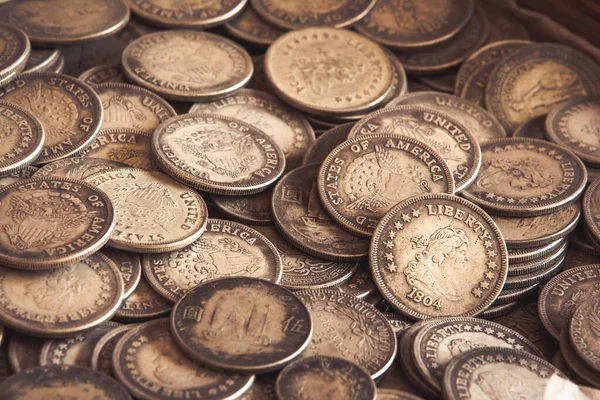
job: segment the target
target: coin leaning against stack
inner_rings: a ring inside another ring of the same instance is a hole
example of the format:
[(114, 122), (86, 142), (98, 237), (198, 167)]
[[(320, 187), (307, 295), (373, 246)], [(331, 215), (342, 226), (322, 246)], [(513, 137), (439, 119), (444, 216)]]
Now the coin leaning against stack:
[[(152, 0), (21, 0), (0, 6), (0, 269), (0, 392), (36, 397), (41, 390), (51, 396), (169, 399), (173, 396), (224, 399), (349, 399), (479, 398), (529, 395), (540, 400), (549, 384), (599, 386), (597, 357), (600, 304), (599, 172), (600, 66), (579, 50), (559, 44), (531, 42), (525, 26), (506, 9), (491, 1), (304, 1), (222, 0), (217, 2)], [(45, 379), (64, 382), (60, 385), (43, 385)]]

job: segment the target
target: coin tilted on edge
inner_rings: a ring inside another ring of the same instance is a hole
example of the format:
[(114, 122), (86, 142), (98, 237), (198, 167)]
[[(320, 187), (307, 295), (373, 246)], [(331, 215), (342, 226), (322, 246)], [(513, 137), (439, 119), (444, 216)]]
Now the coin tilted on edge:
[(44, 130), (39, 120), (32, 114), (28, 111), (18, 106), (6, 102), (0, 101), (0, 139), (2, 143), (2, 147), (0, 150), (0, 177), (20, 169), (34, 162), (42, 150), (44, 142), (45, 136)]
[(314, 328), (313, 339), (302, 357), (321, 356), (328, 356), (344, 358), (361, 366), (375, 379), (384, 374), (394, 360), (397, 350), (397, 341), (393, 328), (382, 313), (364, 301), (331, 289), (301, 291), (296, 293), (309, 310), (312, 317)]
[(318, 257), (334, 261), (356, 261), (368, 255), (369, 241), (358, 237), (343, 229), (333, 221), (320, 202), (317, 181), (320, 165), (314, 164), (307, 166), (302, 166), (290, 172), (279, 181), (273, 190), (272, 203), (272, 208), (276, 226), (286, 239), (299, 248), (308, 253)]
[(562, 327), (569, 330), (571, 342), (575, 351), (584, 362), (598, 373), (600, 370), (600, 340), (597, 334), (600, 323), (600, 295), (592, 289), (585, 302), (578, 306), (575, 310), (568, 326)]
[(186, 354), (201, 363), (221, 369), (246, 373), (265, 372), (277, 369), (289, 363), (301, 354), (311, 342), (313, 327), (311, 315), (300, 299), (287, 290), (273, 283), (264, 280), (251, 278), (223, 278), (197, 286), (182, 297), (175, 306), (171, 315), (171, 329), (174, 339)]
[(96, 342), (92, 352), (90, 366), (94, 370), (98, 371), (110, 376), (114, 376), (113, 367), (113, 362), (112, 364), (114, 350), (119, 340), (130, 330), (138, 326), (138, 324), (126, 324), (128, 325), (123, 325), (113, 328), (100, 337)]
[[(223, 97), (238, 90), (247, 84), (252, 76), (253, 68), (252, 60), (246, 51), (236, 43), (217, 35), (199, 31), (181, 31), (173, 30), (154, 33), (143, 36), (128, 45), (122, 56), (123, 69), (128, 80), (147, 88), (169, 100), (190, 101), (205, 101)], [(197, 59), (202, 59), (203, 63), (199, 67)]]
[(200, 238), (185, 248), (165, 253), (149, 254), (142, 257), (144, 275), (152, 287), (160, 294), (172, 302), (176, 302), (188, 291), (199, 285), (216, 279), (230, 277), (249, 277), (262, 279), (275, 283), (280, 283), (282, 276), (282, 263), (280, 255), (274, 245), (265, 236), (253, 229), (244, 225), (229, 221), (217, 219), (208, 219), (207, 228)]
[(600, 240), (600, 203), (598, 200), (600, 197), (598, 194), (600, 191), (600, 179), (597, 179), (588, 186), (585, 192), (584, 197), (582, 202), (583, 214), (588, 232), (586, 232), (586, 235), (590, 235), (592, 239)]
[(360, 236), (367, 238), (371, 236), (379, 220), (397, 203), (415, 195), (431, 193), (454, 193), (454, 183), (451, 171), (442, 157), (432, 148), (415, 139), (393, 134), (378, 134), (361, 136), (343, 143), (334, 149), (323, 163), (318, 176), (318, 188), (322, 204), (333, 218), (343, 227)]
[(243, 223), (253, 225), (271, 225), (273, 221), (271, 205), (272, 191), (273, 190), (269, 189), (262, 192), (250, 195), (242, 196), (211, 195), (211, 199), (216, 207), (225, 215), (232, 220)]
[(34, 173), (38, 171), (38, 168), (31, 166), (27, 166), (16, 171), (12, 171), (7, 175), (0, 178), (0, 189), (10, 185), (14, 183), (19, 182), (32, 177)]
[(303, 165), (308, 165), (314, 163), (322, 163), (327, 157), (332, 150), (346, 140), (354, 124), (355, 123), (345, 123), (347, 124), (339, 125), (330, 129), (320, 135), (315, 142), (313, 142), (306, 152), (303, 159)]
[(446, 112), (418, 105), (404, 105), (384, 109), (371, 113), (354, 125), (348, 137), (350, 139), (373, 134), (400, 135), (414, 139), (430, 147), (445, 160), (453, 174), (456, 192), (462, 191), (474, 180), (479, 171), (481, 163), (481, 151), (477, 140), (469, 128)]
[(323, 356), (315, 356), (313, 357), (303, 358), (291, 364), (281, 371), (276, 381), (276, 391), (278, 399), (287, 399), (300, 398), (304, 400), (315, 400), (324, 398), (322, 394), (326, 393), (334, 398), (352, 400), (376, 400), (376, 388), (375, 383), (367, 371), (356, 364), (342, 358)]
[[(23, 71), (26, 66), (27, 61), (31, 53), (31, 46), (28, 37), (23, 31), (15, 26), (0, 23), (0, 87), (5, 85), (14, 79), (17, 75)], [(5, 12), (3, 7), (2, 12)]]
[[(228, 399), (235, 398), (248, 390), (254, 381), (254, 376), (212, 371), (202, 367), (196, 363), (176, 345), (170, 332), (169, 320), (165, 318), (151, 321), (138, 326), (128, 332), (118, 341), (112, 357), (114, 371), (116, 376), (133, 395), (139, 398), (158, 400), (172, 398), (174, 392), (185, 398), (200, 398), (208, 400)], [(235, 324), (237, 320), (233, 319), (230, 323)], [(231, 325), (234, 330), (236, 325)]]
[(123, 297), (126, 298), (130, 296), (136, 288), (141, 278), (142, 270), (140, 256), (136, 253), (127, 252), (106, 246), (101, 250), (116, 266), (119, 271), (124, 282), (124, 292)]
[(287, 31), (280, 28), (266, 21), (257, 14), (252, 7), (247, 5), (239, 15), (224, 25), (224, 27), (231, 37), (259, 46), (267, 46), (271, 44)]
[(577, 156), (565, 148), (546, 141), (526, 138), (506, 138), (489, 141), (481, 146), (483, 160), (481, 170), (474, 183), (461, 193), (466, 198), (494, 214), (510, 216), (533, 216), (551, 213), (575, 201), (582, 193), (587, 182), (587, 172), (585, 166)]
[(137, 286), (130, 296), (124, 299), (121, 306), (115, 315), (115, 319), (126, 322), (145, 321), (152, 318), (156, 318), (168, 314), (172, 308), (172, 303), (168, 301), (162, 296), (157, 293), (148, 283), (146, 279), (142, 277)]
[(38, 118), (44, 129), (45, 137), (43, 149), (39, 157), (35, 160), (35, 164), (44, 164), (76, 154), (87, 147), (99, 131), (103, 115), (102, 103), (91, 87), (68, 75), (45, 72), (20, 75), (6, 86), (0, 89), (0, 100), (15, 104), (30, 112)]
[(114, 204), (116, 224), (108, 245), (122, 250), (152, 253), (183, 248), (197, 239), (205, 230), (208, 217), (208, 212), (205, 202), (198, 193), (159, 172), (154, 172), (131, 168), (121, 168), (102, 172), (87, 177), (86, 181), (104, 191)]
[(54, 268), (75, 262), (95, 253), (107, 242), (115, 226), (115, 216), (113, 206), (107, 194), (95, 187), (82, 181), (58, 177), (30, 179), (14, 183), (0, 190), (0, 250), (0, 262), (11, 267), (22, 269), (37, 270)]
[(269, 47), (265, 57), (265, 71), (269, 81), (280, 98), (302, 111), (322, 116), (340, 116), (368, 111), (379, 105), (390, 91), (393, 80), (394, 68), (387, 54), (376, 44), (356, 33), (346, 30), (330, 28), (310, 28), (291, 32), (282, 36)]
[(21, 334), (13, 334), (9, 340), (8, 351), (9, 362), (12, 370), (16, 373), (31, 368), (36, 367), (40, 365), (40, 354), (44, 341), (38, 338)]
[(105, 256), (99, 252), (87, 258), (69, 265), (48, 271), (23, 271), (0, 266), (0, 320), (5, 325), (23, 333), (45, 337), (64, 337), (93, 327), (111, 318), (121, 304), (123, 293), (123, 282), (119, 272), (113, 263)]
[(32, 177), (36, 178), (51, 177), (64, 177), (73, 179), (84, 180), (85, 178), (98, 172), (119, 168), (127, 167), (127, 165), (119, 162), (93, 158), (69, 157), (71, 158), (64, 158), (45, 165), (34, 172)]
[(52, 71), (52, 68), (58, 63), (62, 56), (60, 49), (41, 49), (37, 48), (32, 50), (23, 70), (22, 73), (43, 72)]
[(445, 194), (431, 194), (410, 198), (393, 207), (382, 219), (374, 233), (370, 253), (370, 263), (375, 282), (385, 299), (402, 313), (414, 319), (454, 316), (474, 316), (488, 308), (500, 293), (508, 274), (508, 254), (501, 234), (497, 226), (485, 212), (474, 204), (459, 197)]
[(126, 128), (111, 129), (102, 130), (91, 143), (87, 149), (82, 153), (82, 157), (89, 157), (104, 160), (110, 163), (122, 163), (125, 167), (137, 168), (147, 170), (159, 170), (155, 157), (152, 150), (152, 133)]
[(153, 136), (153, 150), (162, 169), (175, 178), (195, 188), (216, 194), (233, 195), (244, 195), (257, 193), (265, 190), (283, 174), (285, 167), (285, 156), (274, 140), (258, 129), (238, 119), (212, 114), (185, 114), (168, 120), (158, 127)]

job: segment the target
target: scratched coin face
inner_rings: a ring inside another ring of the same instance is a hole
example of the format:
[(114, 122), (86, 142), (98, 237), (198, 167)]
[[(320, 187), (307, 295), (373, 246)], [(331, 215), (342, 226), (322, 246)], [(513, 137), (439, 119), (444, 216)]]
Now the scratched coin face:
[(575, 309), (569, 324), (564, 327), (569, 330), (571, 342), (575, 351), (584, 362), (596, 372), (600, 371), (600, 339), (596, 333), (597, 331), (600, 308), (600, 297), (598, 292), (591, 291), (587, 299)]
[(258, 16), (252, 7), (248, 6), (235, 18), (224, 25), (225, 29), (233, 36), (259, 46), (267, 46), (271, 44), (278, 38), (286, 32), (286, 31)]
[(97, 137), (93, 140), (88, 148), (82, 153), (82, 157), (105, 161), (110, 164), (120, 163), (125, 167), (135, 168), (152, 171), (153, 170), (159, 170), (158, 164), (152, 150), (152, 134), (144, 131), (126, 128), (101, 130)]
[(174, 339), (189, 356), (204, 364), (222, 369), (247, 373), (271, 371), (289, 363), (307, 348), (312, 338), (313, 326), (311, 316), (306, 306), (291, 292), (273, 283), (264, 280), (251, 278), (224, 278), (200, 285), (190, 291), (175, 305), (171, 317), (171, 329)]
[(48, 177), (52, 176), (69, 178), (83, 180), (87, 177), (98, 172), (119, 168), (127, 167), (127, 165), (123, 163), (93, 158), (72, 157), (68, 158), (64, 158), (45, 165), (35, 171), (32, 176), (36, 178), (41, 177)]
[(27, 61), (31, 53), (31, 46), (26, 34), (21, 30), (15, 26), (2, 24), (0, 19), (0, 86), (3, 86), (14, 79), (26, 66)]
[(318, 189), (323, 206), (335, 221), (351, 232), (366, 238), (371, 236), (380, 218), (398, 202), (413, 196), (425, 193), (454, 193), (454, 183), (450, 169), (442, 157), (428, 145), (409, 137), (392, 134), (378, 134), (361, 136), (343, 143), (334, 149), (323, 163), (318, 176)]

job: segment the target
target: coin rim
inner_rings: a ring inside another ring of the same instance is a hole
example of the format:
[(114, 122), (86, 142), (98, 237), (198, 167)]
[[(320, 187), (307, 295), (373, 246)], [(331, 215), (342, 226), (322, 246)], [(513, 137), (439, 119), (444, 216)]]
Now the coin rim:
[[(120, 324), (111, 330), (106, 333), (99, 339), (94, 347), (93, 352), (91, 358), (90, 368), (99, 372), (98, 365), (100, 354), (107, 342), (113, 338), (120, 333), (124, 333), (138, 326), (140, 324), (128, 324), (122, 325)], [(111, 357), (111, 364), (112, 362), (112, 355)], [(113, 351), (114, 354), (114, 348)]]
[(13, 31), (25, 45), (21, 52), (21, 55), (11, 64), (6, 66), (0, 70), (0, 87), (12, 81), (11, 77), (14, 78), (23, 71), (25, 67), (32, 50), (29, 38), (23, 30), (14, 25), (6, 23), (0, 22), (0, 29), (4, 28)]

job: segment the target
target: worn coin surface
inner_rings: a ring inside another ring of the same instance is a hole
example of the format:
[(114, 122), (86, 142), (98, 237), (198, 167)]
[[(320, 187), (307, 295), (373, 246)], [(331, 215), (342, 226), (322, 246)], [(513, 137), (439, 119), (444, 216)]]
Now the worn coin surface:
[(554, 142), (567, 147), (586, 163), (596, 167), (600, 166), (600, 141), (596, 135), (597, 129), (597, 124), (600, 117), (600, 98), (596, 97), (590, 98), (577, 98), (554, 108), (549, 114), (545, 122), (546, 131), (549, 139)]
[(144, 275), (152, 287), (163, 296), (173, 302), (177, 302), (185, 293), (199, 285), (216, 279), (230, 277), (247, 277), (258, 278), (280, 284), (283, 269), (281, 257), (273, 243), (265, 236), (253, 229), (244, 225), (229, 221), (217, 219), (209, 219), (206, 230), (200, 238), (190, 245), (182, 249), (164, 253), (144, 255), (142, 259)]
[(44, 129), (45, 137), (43, 149), (35, 164), (45, 164), (75, 154), (86, 148), (98, 133), (102, 121), (103, 113), (101, 102), (97, 95), (89, 86), (70, 76), (47, 72), (20, 75), (7, 86), (0, 88), (0, 100), (15, 104), (30, 112), (38, 118)]
[(418, 389), (420, 393), (426, 394), (428, 398), (435, 398), (439, 396), (439, 393), (434, 390), (431, 385), (427, 384), (423, 377), (418, 373), (415, 362), (412, 355), (412, 351), (414, 346), (414, 340), (419, 331), (430, 322), (423, 320), (418, 322), (417, 322), (407, 329), (400, 339), (398, 360), (402, 367), (403, 372)]
[(356, 364), (342, 358), (325, 356), (315, 356), (303, 358), (291, 364), (281, 371), (276, 381), (276, 391), (278, 399), (293, 399), (314, 400), (323, 399), (325, 393), (329, 398), (354, 400), (374, 400), (377, 396), (375, 383), (367, 371)]
[(473, 0), (436, 0), (432, 2), (416, 2), (409, 0), (379, 0), (371, 12), (355, 26), (358, 31), (367, 37), (380, 43), (398, 50), (418, 49), (444, 42), (456, 35), (465, 27), (473, 15), (474, 5)]
[(3, 6), (0, 15), (0, 21), (20, 27), (27, 35), (34, 45), (49, 47), (58, 47), (79, 44), (96, 40), (113, 34), (125, 27), (130, 17), (129, 9), (122, 0), (25, 0), (17, 2), (11, 2)]
[(123, 292), (123, 281), (115, 265), (105, 256), (98, 252), (83, 260), (49, 271), (23, 271), (0, 266), (0, 320), (6, 325), (22, 333), (45, 337), (64, 337), (91, 328), (108, 319), (115, 313), (121, 303)]
[(394, 312), (384, 312), (383, 314), (386, 318), (392, 327), (399, 341), (404, 332), (411, 326), (413, 322), (400, 313)]
[(396, 336), (392, 327), (383, 314), (367, 303), (356, 298), (331, 289), (301, 291), (296, 293), (310, 311), (314, 326), (314, 333), (312, 341), (303, 356), (325, 356), (340, 357), (353, 362), (367, 370), (374, 379), (382, 375), (391, 365), (395, 357), (397, 350)]
[(346, 123), (330, 129), (320, 135), (315, 142), (313, 142), (306, 152), (303, 159), (303, 165), (307, 165), (315, 163), (322, 163), (327, 157), (332, 150), (346, 140), (354, 124), (355, 123)]
[(332, 288), (331, 289), (359, 299), (364, 299), (377, 292), (377, 289), (367, 265), (362, 265), (367, 263), (363, 262), (359, 264), (359, 268), (354, 272), (348, 280)]
[(122, 164), (126, 167), (137, 168), (145, 170), (159, 170), (152, 148), (152, 133), (134, 129), (126, 128), (114, 128), (101, 131), (82, 154), (84, 158), (90, 157), (94, 159), (104, 160), (110, 163), (118, 163)]
[(64, 57), (60, 49), (43, 49), (37, 48), (32, 50), (22, 73), (45, 72), (62, 72), (56, 70), (62, 62), (64, 68)]
[(0, 140), (2, 144), (0, 151), (0, 176), (5, 176), (34, 162), (42, 150), (44, 142), (45, 136), (44, 130), (39, 120), (32, 114), (28, 111), (20, 107), (10, 103), (0, 101)]
[(116, 224), (108, 245), (124, 250), (151, 253), (180, 249), (195, 241), (205, 230), (208, 217), (208, 212), (205, 202), (198, 193), (175, 181), (162, 173), (131, 168), (122, 168), (101, 172), (87, 177), (86, 181), (104, 191), (114, 204)]
[(32, 177), (36, 178), (49, 177), (63, 177), (82, 180), (95, 173), (119, 168), (127, 167), (127, 165), (119, 162), (94, 158), (90, 157), (87, 158), (75, 157), (64, 158), (45, 165), (34, 172)]
[(597, 333), (600, 325), (600, 297), (598, 292), (592, 288), (589, 292), (586, 301), (579, 305), (574, 311), (568, 327), (566, 325), (563, 329), (569, 328), (571, 342), (576, 352), (580, 358), (597, 372), (600, 371), (600, 338)]
[(131, 400), (131, 396), (121, 384), (112, 378), (91, 369), (73, 366), (43, 366), (22, 371), (9, 377), (0, 384), (0, 390), (5, 400), (38, 399), (108, 399)]
[[(513, 132), (512, 137), (525, 137), (543, 140), (547, 140), (546, 137), (546, 130), (545, 125), (546, 115), (542, 115), (531, 119), (521, 125)], [(588, 173), (589, 175), (589, 168)]]
[(314, 164), (298, 168), (289, 173), (280, 180), (273, 190), (272, 203), (272, 210), (276, 225), (284, 237), (297, 247), (314, 256), (334, 261), (355, 261), (368, 255), (369, 241), (358, 237), (343, 229), (333, 221), (321, 204), (317, 186), (317, 181), (320, 165)]
[(39, 366), (40, 364), (40, 355), (41, 349), (44, 343), (42, 339), (22, 334), (13, 334), (9, 340), (8, 349), (8, 354), (10, 366), (13, 372), (17, 373), (23, 370)]
[[(26, 67), (27, 61), (31, 53), (31, 46), (27, 35), (20, 29), (15, 26), (0, 23), (0, 86), (3, 86), (14, 79)], [(4, 7), (1, 13), (5, 13)], [(0, 16), (0, 21), (3, 19)]]
[(485, 95), (486, 108), (495, 115), (509, 133), (528, 120), (537, 116), (547, 114), (557, 105), (573, 98), (600, 94), (600, 66), (587, 56), (572, 48), (562, 45), (545, 43), (532, 45), (525, 48), (519, 49), (500, 61), (491, 72)]
[(138, 326), (138, 324), (130, 324), (128, 325), (118, 326), (108, 331), (97, 340), (92, 351), (90, 365), (88, 366), (95, 370), (110, 376), (114, 376), (113, 369), (113, 362), (112, 362), (114, 350), (118, 341), (123, 337), (125, 333)]
[[(251, 58), (243, 48), (235, 43), (220, 36), (200, 31), (184, 31), (170, 30), (145, 35), (128, 45), (123, 54), (123, 69), (128, 79), (161, 95), (170, 100), (193, 101), (204, 101), (222, 97), (234, 92), (246, 85), (252, 76), (253, 66)], [(198, 65), (197, 59), (203, 59), (202, 65)]]
[[(163, 400), (173, 398), (174, 391), (183, 398), (200, 398), (209, 400), (228, 399), (236, 398), (250, 388), (254, 379), (252, 375), (236, 375), (231, 373), (217, 372), (204, 368), (190, 359), (175, 343), (170, 333), (169, 320), (165, 318), (151, 321), (138, 326), (126, 333), (118, 342), (114, 351), (112, 359), (115, 375), (132, 394), (138, 398), (153, 400)], [(239, 320), (234, 317), (230, 322), (234, 329), (245, 327), (243, 324), (238, 326)]]
[(429, 146), (446, 161), (453, 174), (456, 191), (460, 191), (467, 187), (475, 178), (479, 171), (481, 163), (481, 151), (477, 140), (470, 129), (451, 114), (434, 109), (418, 105), (405, 105), (387, 108), (372, 113), (355, 124), (349, 135), (349, 139), (356, 138), (362, 135), (373, 134), (400, 135), (414, 139)]
[(494, 322), (474, 318), (456, 317), (439, 319), (423, 327), (415, 337), (412, 355), (418, 371), (427, 382), (440, 392), (444, 368), (455, 357), (469, 350), (487, 347), (501, 347), (522, 350), (543, 358), (541, 352), (530, 342), (520, 334)]
[(191, 114), (216, 114), (241, 120), (267, 134), (284, 153), (286, 160), (286, 169), (291, 170), (299, 166), (306, 151), (315, 139), (314, 131), (307, 119), (299, 112), (289, 107), (273, 96), (267, 93), (251, 89), (243, 89), (225, 98), (208, 103), (195, 103), (190, 110)]
[(560, 272), (564, 264), (565, 257), (564, 253), (553, 263), (547, 264), (542, 269), (535, 269), (531, 272), (525, 273), (521, 275), (512, 275), (507, 278), (504, 290), (517, 289), (527, 287), (540, 282), (547, 281)]
[(16, 171), (12, 171), (7, 175), (0, 178), (0, 189), (10, 185), (11, 184), (21, 181), (25, 179), (31, 178), (38, 169), (32, 166), (27, 166)]
[(323, 2), (312, 0), (283, 0), (250, 0), (250, 3), (259, 16), (272, 23), (286, 30), (302, 29), (310, 27), (335, 27), (339, 28), (351, 25), (365, 16), (373, 7), (377, 2), (373, 0), (334, 0)]
[(101, 127), (102, 130), (119, 129), (125, 128), (137, 130), (150, 134), (164, 121), (177, 115), (175, 111), (167, 102), (157, 95), (147, 90), (134, 85), (119, 83), (102, 83), (94, 86), (94, 90), (98, 95), (102, 103), (104, 114)]
[(330, 28), (308, 28), (285, 34), (270, 46), (265, 57), (264, 64), (267, 77), (277, 95), (290, 104), (302, 111), (322, 116), (340, 116), (364, 112), (372, 109), (383, 101), (392, 88), (394, 68), (387, 54), (376, 44), (356, 33), (345, 30)]
[(37, 270), (53, 268), (72, 263), (89, 256), (101, 248), (107, 241), (115, 226), (115, 216), (113, 206), (108, 196), (101, 190), (82, 181), (58, 177), (36, 178), (14, 183), (0, 190), (0, 224), (3, 228), (0, 232), (0, 261), (4, 264), (15, 268)]
[(285, 167), (285, 158), (283, 152), (272, 138), (258, 129), (238, 119), (212, 114), (188, 114), (169, 119), (158, 128), (153, 135), (153, 149), (161, 168), (177, 179), (195, 188), (216, 194), (233, 195), (253, 194), (263, 191), (283, 174)]
[(371, 236), (379, 220), (397, 203), (407, 198), (424, 193), (454, 193), (454, 183), (450, 169), (442, 157), (432, 148), (416, 139), (391, 133), (357, 137), (343, 143), (334, 149), (323, 163), (318, 176), (318, 188), (321, 200), (328, 213), (343, 227), (360, 236), (367, 238)]
[(577, 354), (571, 341), (570, 335), (568, 327), (560, 331), (560, 352), (569, 368), (580, 378), (589, 384), (597, 388), (600, 387), (600, 381), (598, 378), (598, 372), (581, 359), (581, 357)]
[(93, 350), (98, 340), (105, 334), (115, 328), (121, 326), (118, 323), (107, 321), (74, 336), (70, 336), (65, 338), (47, 340), (43, 346), (40, 355), (40, 365), (71, 365), (90, 368)]
[(583, 163), (570, 151), (563, 147), (541, 140), (525, 138), (506, 138), (489, 141), (481, 146), (483, 161), (480, 173), (472, 185), (462, 192), (463, 196), (495, 214), (511, 216), (534, 216), (552, 213), (576, 200), (581, 194), (587, 182), (587, 172)]
[(123, 297), (126, 298), (130, 296), (137, 286), (141, 278), (142, 270), (140, 257), (138, 254), (124, 251), (108, 247), (104, 247), (102, 251), (116, 266), (120, 273), (124, 283), (124, 292)]
[(124, 299), (121, 306), (115, 315), (119, 320), (128, 321), (143, 321), (168, 314), (172, 308), (172, 303), (168, 301), (162, 296), (157, 293), (148, 283), (146, 279), (142, 276), (136, 288), (130, 296)]
[(508, 273), (508, 255), (502, 236), (497, 226), (485, 212), (470, 202), (455, 196), (444, 194), (431, 194), (410, 198), (393, 207), (380, 222), (374, 234), (370, 251), (370, 263), (375, 282), (385, 299), (402, 313), (416, 319), (451, 316), (476, 316), (491, 305), (502, 289)]
[(275, 25), (270, 23), (262, 18), (254, 11), (253, 7), (248, 6), (236, 17), (224, 25), (225, 28), (230, 35), (237, 38), (250, 43), (261, 46), (267, 46), (271, 44), (287, 31)]
[(181, 347), (184, 352), (197, 361), (216, 368), (247, 373), (264, 372), (277, 369), (287, 364), (300, 355), (310, 343), (313, 333), (313, 325), (311, 315), (300, 299), (287, 290), (273, 283), (260, 279), (242, 277), (218, 279), (199, 285), (185, 294), (175, 306), (171, 315), (171, 329), (174, 339)]
[(215, 206), (224, 214), (228, 217), (236, 221), (252, 225), (271, 225), (273, 221), (271, 206), (272, 190), (268, 190), (255, 194), (243, 196), (210, 195)]
[(557, 375), (561, 378), (567, 379), (565, 375), (551, 364), (544, 360), (523, 350), (494, 347), (471, 350), (453, 359), (445, 370), (443, 382), (443, 388), (444, 398), (451, 400), (462, 399), (474, 399), (491, 398), (499, 396), (513, 399), (517, 398), (542, 399), (546, 397), (547, 386), (552, 376)]
[(600, 237), (600, 205), (598, 193), (600, 190), (600, 178), (589, 185), (585, 193), (582, 204), (585, 221), (587, 229), (587, 234), (597, 241)]
[(125, 78), (120, 64), (116, 65), (112, 63), (108, 64), (104, 64), (93, 67), (83, 72), (78, 78), (81, 81), (93, 87), (97, 85), (108, 83), (125, 83)]
[(489, 113), (481, 107), (468, 101), (452, 95), (438, 92), (428, 91), (424, 91), (396, 98), (393, 102), (388, 103), (387, 107), (393, 107), (401, 105), (420, 105), (438, 110), (447, 114), (459, 122), (476, 138), (479, 143), (484, 143), (491, 139), (502, 138), (507, 136), (501, 124)]

